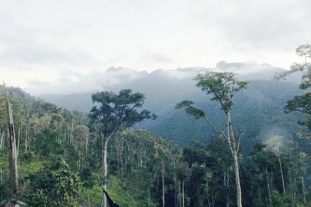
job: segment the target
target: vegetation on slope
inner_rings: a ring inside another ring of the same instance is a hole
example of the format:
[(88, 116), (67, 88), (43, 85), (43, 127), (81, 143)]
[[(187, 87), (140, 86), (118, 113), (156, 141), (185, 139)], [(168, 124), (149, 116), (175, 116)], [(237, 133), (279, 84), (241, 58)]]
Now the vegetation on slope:
[[(172, 140), (159, 138), (144, 129), (136, 130), (124, 127), (112, 134), (112, 138), (108, 145), (108, 176), (104, 177), (102, 171), (102, 136), (99, 123), (91, 123), (87, 113), (76, 110), (70, 111), (44, 101), (35, 99), (17, 88), (9, 88), (9, 97), (13, 107), (15, 128), (19, 145), (19, 177), (20, 181), (19, 198), (35, 206), (43, 206), (50, 202), (48, 206), (100, 206), (103, 198), (102, 183), (106, 182), (108, 193), (119, 206), (173, 206), (177, 207), (194, 206), (235, 206), (236, 196), (232, 156), (226, 140), (206, 129), (206, 123), (198, 122), (175, 110), (161, 108), (160, 121), (156, 123), (148, 123), (150, 131), (157, 129), (166, 138), (175, 138)], [(283, 115), (283, 107), (296, 91), (292, 87), (282, 83), (255, 81), (242, 93), (236, 96), (233, 114), (233, 121), (236, 127), (242, 127), (244, 132), (238, 156), (239, 161), (243, 206), (310, 206), (311, 201), (310, 186), (310, 143), (307, 138), (310, 132), (300, 133), (300, 129), (296, 123), (302, 116), (298, 114)], [(0, 116), (0, 166), (2, 171), (0, 187), (1, 199), (9, 198), (7, 149), (5, 116)], [(204, 98), (198, 98), (197, 107), (206, 108), (205, 113), (213, 117), (216, 127), (225, 128), (219, 107), (208, 103)], [(57, 176), (55, 184), (46, 182), (46, 175)], [(5, 113), (3, 96), (0, 96), (0, 114)], [(53, 198), (48, 194), (54, 191), (60, 198)], [(269, 90), (280, 84), (282, 89)], [(201, 92), (193, 96), (204, 97)], [(182, 146), (175, 145), (182, 142)]]

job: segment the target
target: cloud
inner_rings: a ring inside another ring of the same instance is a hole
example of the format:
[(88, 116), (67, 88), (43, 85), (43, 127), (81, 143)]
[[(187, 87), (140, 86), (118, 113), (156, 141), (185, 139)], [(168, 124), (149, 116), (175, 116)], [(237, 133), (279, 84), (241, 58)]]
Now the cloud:
[(69, 94), (77, 92), (88, 92), (101, 91), (110, 86), (127, 83), (133, 81), (138, 78), (146, 74), (129, 69), (125, 68), (118, 68), (112, 67), (104, 71), (99, 71), (95, 70), (83, 75), (72, 71), (67, 72), (60, 77), (56, 82), (45, 82), (39, 81), (35, 79), (29, 80), (28, 83), (32, 87), (27, 88), (26, 91), (33, 95), (52, 94)]
[(45, 44), (41, 44), (37, 42), (27, 42), (23, 41), (23, 43), (17, 46), (13, 46), (0, 52), (0, 63), (5, 64), (12, 63), (12, 62), (16, 63), (29, 64), (53, 64), (51, 65), (60, 64), (69, 64), (74, 66), (77, 65), (81, 66), (82, 65), (91, 64), (95, 62), (92, 57), (92, 56), (78, 49), (69, 49), (65, 50), (57, 47)]
[[(80, 0), (56, 1), (46, 1), (32, 0), (27, 2), (19, 0), (15, 1), (3, 0), (0, 9), (0, 69), (1, 77), (23, 87), (34, 87), (35, 80), (55, 84), (77, 82), (95, 71), (100, 75), (102, 70), (112, 66), (130, 68), (140, 71), (151, 71), (161, 68), (168, 70), (198, 66), (207, 67), (212, 67), (221, 60), (229, 62), (243, 62), (252, 61), (260, 64), (264, 62), (287, 69), (296, 60), (295, 47), (309, 42), (311, 33), (311, 26), (309, 22), (311, 13), (309, 10), (311, 2), (307, 0), (277, 0), (273, 1), (233, 0), (206, 1), (176, 0), (168, 1), (136, 0), (132, 1), (120, 0), (96, 0), (88, 2)], [(115, 84), (114, 77), (109, 77), (106, 73), (104, 78), (94, 77), (98, 83)], [(119, 81), (127, 75), (123, 75), (115, 79)], [(184, 77), (185, 73), (178, 73), (178, 77)]]
[(160, 63), (164, 63), (164, 64), (172, 62), (171, 58), (170, 57), (164, 54), (155, 52), (145, 48), (139, 47), (140, 53), (141, 51), (141, 55), (140, 57), (143, 64), (148, 65), (156, 64)]
[(53, 65), (62, 64), (79, 65), (92, 64), (96, 63), (92, 56), (86, 52), (80, 50), (80, 49), (72, 47), (63, 48), (58, 45), (54, 44), (50, 41), (47, 41), (47, 35), (44, 31), (40, 30), (27, 29), (22, 27), (17, 27), (13, 31), (5, 33), (5, 32), (0, 34), (1, 41), (0, 42), (2, 46), (0, 52), (0, 63), (3, 64), (19, 63), (26, 64), (51, 64)]
[(30, 86), (41, 87), (43, 87), (48, 86), (48, 87), (52, 85), (48, 82), (42, 81), (41, 81), (35, 78), (27, 81)]
[[(233, 46), (240, 49), (257, 48), (288, 48), (288, 43), (301, 44), (296, 42), (300, 40), (307, 40), (306, 32), (310, 34), (310, 26), (309, 22), (311, 18), (311, 14), (308, 8), (311, 7), (310, 1), (303, 0), (293, 1), (265, 1), (245, 0), (239, 1), (235, 0), (231, 1), (221, 0), (216, 4), (212, 2), (207, 3), (202, 1), (198, 4), (191, 6), (190, 4), (188, 16), (191, 23), (205, 27), (208, 31), (211, 28), (220, 29), (223, 35), (234, 43)], [(297, 37), (296, 41), (293, 37)]]

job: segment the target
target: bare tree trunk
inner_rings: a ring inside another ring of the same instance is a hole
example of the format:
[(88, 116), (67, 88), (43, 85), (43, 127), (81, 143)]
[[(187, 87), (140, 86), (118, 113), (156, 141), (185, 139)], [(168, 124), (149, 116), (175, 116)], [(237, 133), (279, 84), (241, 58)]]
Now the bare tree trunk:
[(20, 143), (21, 137), (22, 129), (21, 125), (19, 125), (18, 130), (17, 145), (17, 156), (18, 158), (19, 150)]
[[(77, 164), (77, 172), (81, 171), (80, 170), (80, 159), (78, 159)], [(80, 156), (79, 155), (79, 157), (80, 157)]]
[(278, 158), (280, 170), (282, 183), (283, 190), (283, 194), (286, 194), (285, 186), (283, 173), (281, 159), (280, 160), (280, 156), (278, 153)]
[(0, 170), (0, 180), (1, 188), (0, 186), (1, 193), (1, 197), (0, 195), (1, 202), (4, 198), (3, 197), (3, 185), (2, 187), (3, 181), (3, 172), (1, 167)]
[(303, 203), (306, 204), (306, 196), (305, 187), (304, 178), (305, 177), (301, 176), (302, 187), (303, 199)]
[(4, 131), (2, 131), (0, 141), (0, 149), (1, 151), (4, 147), (5, 135)]
[(164, 177), (163, 173), (161, 173), (162, 179), (162, 207), (165, 207), (165, 186)]
[[(103, 153), (102, 151), (103, 155), (102, 159), (103, 170), (105, 181), (103, 185), (103, 186), (106, 191), (107, 185), (107, 178), (108, 174), (107, 157), (107, 150), (108, 142), (108, 138), (105, 138), (104, 136), (103, 141)], [(103, 205), (101, 206), (106, 207), (106, 197), (104, 195), (103, 201)]]
[(266, 173), (266, 179), (268, 192), (269, 202), (270, 205), (271, 203), (271, 192), (270, 188), (268, 175), (267, 168), (265, 169)]
[(181, 188), (181, 183), (182, 182), (178, 181), (178, 206), (181, 207), (182, 206), (181, 203), (181, 195), (182, 197)]
[(182, 187), (182, 207), (185, 207), (185, 191), (184, 193), (185, 188), (184, 183), (185, 183), (183, 178)]
[(174, 194), (175, 200), (174, 198), (175, 206), (176, 207), (178, 207), (178, 194), (179, 192), (177, 190), (177, 181), (176, 174), (174, 171), (173, 181), (174, 179), (174, 186), (175, 194), (174, 192), (175, 196)]
[(233, 156), (234, 156), (234, 160), (235, 172), (236, 185), (237, 193), (237, 203), (238, 207), (242, 207), (242, 203), (241, 190), (240, 181), (239, 172), (239, 168), (238, 161), (237, 152), (235, 152)]
[(288, 170), (288, 174), (290, 186), (290, 190), (291, 202), (291, 207), (294, 207), (294, 199), (293, 190), (291, 178), (290, 170)]
[(235, 175), (237, 199), (237, 205), (238, 207), (242, 207), (242, 197), (241, 192), (240, 177), (239, 170), (238, 157), (239, 145), (239, 141), (237, 144), (237, 141), (233, 132), (233, 130), (231, 118), (231, 111), (228, 111), (227, 114), (227, 118), (228, 120), (227, 125), (227, 129), (229, 146), (230, 148), (234, 159)]
[(88, 139), (90, 138), (86, 137), (85, 144), (85, 150), (84, 165), (84, 169), (86, 169), (86, 165), (88, 154)]
[(150, 191), (149, 187), (147, 191), (148, 201), (148, 207), (150, 207)]
[(72, 143), (73, 139), (73, 130), (74, 132), (73, 120), (71, 123), (71, 128), (69, 138), (69, 143)]
[(25, 152), (27, 152), (28, 148), (28, 131), (26, 128), (25, 135)]
[(18, 180), (17, 161), (18, 153), (17, 149), (18, 147), (16, 141), (14, 125), (13, 118), (13, 114), (11, 106), (7, 96), (7, 92), (5, 90), (6, 100), (6, 105), (8, 121), (8, 135), (9, 143), (8, 141), (9, 147), (9, 156), (10, 180), (11, 198), (15, 198), (17, 196), (18, 192)]

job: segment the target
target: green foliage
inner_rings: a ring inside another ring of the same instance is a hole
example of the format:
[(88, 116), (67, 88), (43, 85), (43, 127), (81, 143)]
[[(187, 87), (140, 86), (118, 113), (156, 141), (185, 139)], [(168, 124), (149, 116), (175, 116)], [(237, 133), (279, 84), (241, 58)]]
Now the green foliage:
[(183, 147), (183, 158), (187, 164), (190, 175), (186, 182), (186, 191), (190, 198), (190, 206), (226, 206), (227, 203), (234, 202), (234, 185), (230, 184), (230, 180), (234, 179), (234, 175), (232, 168), (233, 159), (226, 140), (225, 138), (214, 137), (210, 145), (202, 147), (201, 143), (197, 149), (198, 144), (195, 144), (194, 147)]
[(37, 172), (31, 174), (25, 178), (28, 184), (27, 190), (22, 197), (24, 198), (26, 202), (31, 206), (36, 206), (40, 207), (49, 206), (53, 207), (62, 206), (78, 206), (77, 199), (80, 194), (79, 190), (80, 184), (78, 177), (70, 171), (69, 167), (64, 160), (59, 158), (55, 158), (50, 162), (45, 164), (44, 167)]
[(221, 104), (222, 110), (226, 113), (231, 109), (233, 105), (232, 98), (240, 91), (247, 88), (247, 84), (250, 82), (246, 81), (239, 81), (234, 78), (235, 74), (236, 73), (224, 72), (226, 73), (218, 72), (207, 72), (204, 74), (198, 74), (196, 78), (194, 79), (199, 82), (195, 85), (200, 88), (208, 94), (212, 94), (213, 95), (211, 99), (211, 100), (216, 101), (217, 101)]
[(206, 115), (204, 111), (195, 107), (191, 106), (195, 103), (194, 102), (189, 100), (185, 100), (181, 102), (176, 104), (175, 109), (187, 108), (185, 109), (188, 114), (195, 117), (197, 119), (204, 118)]
[(300, 56), (305, 58), (304, 61), (304, 63), (293, 63), (291, 66), (289, 71), (284, 71), (286, 72), (280, 73), (275, 75), (274, 78), (278, 80), (280, 79), (284, 79), (291, 74), (295, 73), (299, 71), (304, 71), (304, 73), (302, 76), (301, 83), (299, 87), (299, 88), (304, 90), (308, 89), (311, 85), (311, 63), (309, 62), (307, 62), (307, 58), (311, 58), (311, 45), (305, 44), (306, 45), (301, 45), (297, 48), (296, 49), (296, 54)]
[(152, 114), (147, 110), (137, 111), (137, 108), (141, 108), (143, 106), (145, 97), (144, 94), (137, 92), (133, 94), (131, 89), (124, 89), (119, 92), (119, 95), (112, 92), (103, 92), (92, 94), (93, 103), (100, 103), (100, 107), (94, 106), (90, 112), (90, 117), (93, 124), (98, 122), (102, 124), (102, 132), (105, 137), (110, 135), (115, 132), (116, 132), (119, 126), (123, 125), (126, 127), (131, 127), (136, 123), (141, 121), (145, 119), (155, 119), (156, 115)]
[(292, 206), (290, 204), (290, 197), (287, 195), (280, 194), (279, 192), (274, 190), (272, 193), (271, 199), (271, 203), (270, 207), (288, 207)]
[(90, 169), (88, 168), (84, 168), (79, 172), (79, 176), (82, 183), (82, 185), (86, 190), (93, 187), (95, 183), (95, 180)]
[(35, 157), (35, 155), (32, 151), (29, 151), (25, 152), (19, 155), (20, 160), (25, 163), (29, 163), (33, 161)]
[[(127, 113), (129, 119), (123, 119), (124, 123), (108, 145), (108, 156), (109, 174), (107, 180), (108, 191), (115, 202), (122, 206), (160, 206), (163, 186), (166, 206), (180, 206), (181, 190), (184, 182), (186, 206), (219, 206), (234, 205), (235, 196), (234, 175), (232, 168), (232, 158), (227, 141), (222, 137), (215, 137), (205, 145), (207, 139), (214, 135), (210, 130), (205, 130), (206, 122), (200, 119), (207, 115), (214, 118), (216, 128), (224, 127), (225, 115), (220, 116), (219, 105), (212, 102), (206, 103), (200, 93), (192, 93), (190, 98), (196, 97), (195, 101), (198, 108), (194, 107), (194, 102), (187, 100), (177, 104), (175, 108), (186, 108), (186, 113), (178, 113), (172, 110), (173, 103), (156, 106), (165, 113), (158, 119), (161, 125), (156, 125), (162, 136), (170, 139), (175, 138), (174, 142), (156, 137), (146, 130), (123, 129), (134, 124), (128, 120), (142, 114), (139, 106), (136, 113)], [(88, 117), (83, 112), (63, 110), (52, 104), (34, 100), (13, 89), (9, 95), (12, 100), (13, 112), (16, 108), (16, 124), (20, 125), (19, 170), (21, 182), (22, 200), (31, 201), (33, 206), (56, 206), (57, 204), (49, 200), (52, 194), (57, 197), (54, 201), (64, 202), (63, 206), (74, 206), (76, 201), (80, 204), (88, 199), (92, 206), (99, 206), (102, 198), (101, 182), (104, 178), (100, 172), (102, 152), (102, 142), (99, 130), (103, 123), (98, 121), (88, 124)], [(232, 115), (236, 126), (244, 126), (245, 132), (241, 141), (247, 152), (252, 151), (249, 157), (239, 156), (243, 202), (243, 207), (254, 206), (263, 207), (269, 205), (268, 183), (271, 189), (282, 193), (279, 164), (277, 155), (267, 149), (266, 145), (260, 144), (253, 146), (259, 139), (249, 139), (255, 137), (260, 133), (261, 138), (266, 138), (263, 128), (271, 134), (275, 125), (283, 126), (282, 131), (297, 140), (294, 134), (299, 128), (292, 121), (299, 116), (294, 113), (290, 116), (284, 115), (282, 109), (286, 102), (299, 92), (292, 85), (283, 82), (261, 81), (253, 81), (245, 92), (235, 97)], [(290, 193), (290, 186), (295, 194), (294, 206), (302, 206), (302, 185), (302, 176), (308, 191), (310, 168), (308, 146), (301, 141), (293, 144), (298, 146), (289, 150), (288, 154), (282, 154), (282, 165), (285, 176), (286, 193)], [(9, 196), (7, 152), (7, 142), (0, 153), (0, 166), (3, 171), (3, 181), (0, 185), (2, 200)], [(79, 175), (81, 183), (73, 186), (69, 178), (79, 183), (77, 177), (62, 160), (56, 161), (42, 165), (42, 161), (55, 157), (55, 155), (61, 156)], [(290, 196), (274, 192), (272, 195), (273, 205), (290, 205)], [(107, 105), (112, 108), (124, 104), (121, 97)], [(187, 146), (182, 149), (173, 143), (179, 142), (184, 145), (193, 139), (205, 142), (194, 141), (192, 146)], [(308, 110), (309, 99), (300, 100), (301, 110)], [(106, 119), (112, 124), (119, 117), (117, 113)], [(70, 198), (69, 193), (56, 193), (65, 191), (76, 192), (88, 188)], [(1, 131), (7, 126), (3, 115), (0, 119)], [(1, 100), (0, 95), (0, 114), (3, 114)], [(306, 197), (307, 203), (311, 200), (307, 191)], [(225, 108), (230, 109), (230, 100)], [(29, 144), (26, 151), (26, 136)], [(96, 108), (101, 111), (100, 102)], [(162, 187), (161, 176), (165, 178)], [(145, 97), (137, 94), (134, 98)], [(126, 98), (126, 94), (131, 91), (121, 93)], [(71, 191), (66, 187), (77, 188)], [(229, 92), (229, 100), (233, 93)], [(226, 104), (226, 96), (222, 96)], [(195, 117), (186, 116), (187, 113)], [(46, 188), (53, 189), (47, 192)], [(208, 110), (198, 109), (204, 107)], [(113, 94), (117, 97), (121, 94)]]
[(311, 118), (310, 120), (311, 112), (311, 92), (306, 92), (308, 93), (303, 93), (305, 94), (295, 96), (294, 99), (288, 101), (286, 107), (285, 105), (284, 111), (285, 113), (289, 113), (295, 111), (297, 111), (307, 115), (307, 119), (302, 119), (298, 121), (298, 124), (308, 127), (308, 128), (311, 132)]
[[(311, 85), (311, 63), (307, 61), (307, 58), (311, 58), (311, 45), (306, 44), (304, 45), (300, 45), (296, 50), (296, 54), (302, 57), (305, 57), (305, 62), (303, 63), (294, 63), (291, 67), (289, 71), (285, 73), (276, 75), (277, 80), (278, 79), (283, 78), (292, 73), (294, 73), (298, 71), (304, 71), (299, 88), (305, 90), (310, 89)], [(307, 127), (311, 132), (311, 93), (309, 92), (305, 92), (304, 94), (295, 96), (293, 99), (288, 101), (286, 106), (284, 108), (284, 112), (287, 113), (297, 111), (307, 116), (307, 118), (301, 119), (298, 122), (298, 124)]]
[(297, 48), (296, 49), (296, 54), (302, 57), (311, 57), (311, 45), (305, 44), (306, 45), (301, 45)]

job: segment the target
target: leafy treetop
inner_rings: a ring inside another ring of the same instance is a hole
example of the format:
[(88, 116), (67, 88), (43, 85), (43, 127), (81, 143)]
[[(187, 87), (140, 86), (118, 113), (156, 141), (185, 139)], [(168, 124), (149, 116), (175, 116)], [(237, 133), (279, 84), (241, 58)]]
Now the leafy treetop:
[[(220, 72), (207, 72), (204, 74), (198, 74), (194, 80), (199, 81), (195, 86), (199, 87), (208, 94), (213, 94), (211, 100), (220, 102), (222, 110), (227, 114), (232, 108), (234, 104), (232, 100), (236, 93), (247, 87), (248, 81), (239, 81), (234, 78), (235, 73), (228, 72), (224, 73)], [(189, 107), (194, 102), (186, 100), (178, 104), (174, 108), (179, 109), (183, 107), (188, 107), (187, 109), (186, 109), (188, 113), (193, 115), (197, 118), (201, 118), (205, 116), (205, 113), (201, 110), (193, 107)]]
[(283, 73), (277, 73), (274, 77), (274, 79), (278, 80), (280, 79), (284, 79), (289, 75), (299, 71), (304, 71), (304, 73), (302, 76), (301, 83), (299, 86), (299, 88), (304, 90), (310, 88), (311, 86), (311, 63), (309, 62), (307, 62), (307, 57), (310, 58), (311, 56), (311, 45), (305, 44), (304, 45), (300, 45), (297, 49), (296, 47), (296, 54), (302, 57), (305, 57), (305, 62), (303, 63), (293, 63), (290, 68), (290, 70), (282, 72)]
[(90, 112), (91, 122), (96, 123), (100, 123), (104, 126), (102, 132), (105, 137), (110, 135), (117, 130), (119, 126), (131, 127), (136, 123), (141, 121), (145, 119), (154, 119), (158, 117), (147, 110), (138, 111), (137, 108), (140, 108), (144, 105), (145, 95), (139, 92), (133, 93), (131, 89), (123, 89), (117, 95), (113, 92), (99, 92), (92, 95), (93, 103), (97, 102), (100, 103), (100, 106), (94, 106)]

